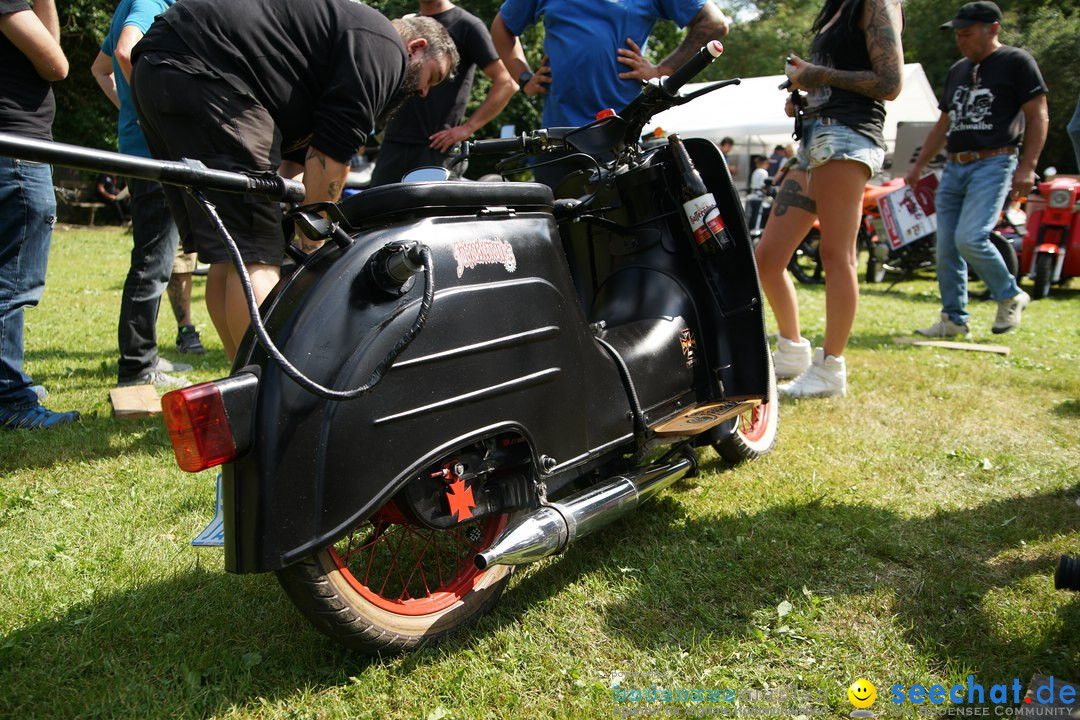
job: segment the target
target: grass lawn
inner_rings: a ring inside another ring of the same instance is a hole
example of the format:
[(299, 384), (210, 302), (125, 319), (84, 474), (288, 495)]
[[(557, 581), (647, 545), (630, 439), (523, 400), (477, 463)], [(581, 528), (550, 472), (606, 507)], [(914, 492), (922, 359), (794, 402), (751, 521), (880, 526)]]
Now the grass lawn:
[[(116, 319), (130, 240), (120, 229), (60, 229), (55, 233), (45, 300), (27, 316), (27, 369), (50, 391), (49, 407), (82, 412), (81, 424), (41, 433), (0, 432), (0, 717), (448, 718), (611, 717), (621, 708), (730, 711), (735, 702), (616, 702), (613, 677), (625, 688), (735, 690), (743, 710), (778, 703), (745, 697), (746, 691), (788, 688), (815, 695), (832, 718), (852, 712), (845, 689), (860, 676), (878, 687), (877, 716), (894, 715), (890, 687), (964, 683), (970, 673), (983, 686), (1027, 682), (1035, 672), (1080, 682), (1080, 595), (1052, 589), (1057, 556), (1080, 550), (1080, 290), (1059, 289), (1029, 307), (1018, 332), (992, 337), (993, 303), (973, 303), (975, 340), (1009, 345), (1010, 356), (897, 345), (891, 339), (937, 319), (937, 287), (930, 274), (887, 287), (863, 285), (862, 303), (849, 352), (849, 398), (782, 403), (778, 447), (762, 461), (727, 470), (708, 450), (701, 475), (677, 484), (645, 509), (583, 540), (563, 556), (522, 569), (492, 613), (442, 645), (388, 661), (352, 656), (313, 631), (289, 603), (272, 575), (225, 575), (220, 552), (188, 545), (212, 514), (214, 473), (188, 475), (177, 469), (160, 420), (113, 420), (107, 397), (116, 377)], [(189, 377), (203, 381), (227, 374), (224, 355), (205, 313), (202, 278), (196, 280), (195, 318), (209, 349)], [(823, 287), (802, 286), (804, 331), (817, 345), (824, 327)], [(166, 306), (158, 334), (170, 358), (176, 327)]]

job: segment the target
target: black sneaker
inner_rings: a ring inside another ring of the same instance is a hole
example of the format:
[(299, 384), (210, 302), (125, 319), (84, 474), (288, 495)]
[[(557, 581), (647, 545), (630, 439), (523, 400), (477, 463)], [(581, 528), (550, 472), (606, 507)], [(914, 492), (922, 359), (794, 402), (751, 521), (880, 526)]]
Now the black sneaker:
[(32, 430), (37, 429), (45, 429), (74, 422), (80, 420), (80, 414), (76, 411), (72, 411), (59, 413), (51, 411), (39, 404), (25, 410), (12, 410), (0, 408), (0, 428), (5, 430), (20, 429)]
[(178, 352), (183, 353), (188, 353), (201, 355), (207, 353), (200, 340), (200, 336), (194, 325), (184, 325), (179, 328), (176, 344)]

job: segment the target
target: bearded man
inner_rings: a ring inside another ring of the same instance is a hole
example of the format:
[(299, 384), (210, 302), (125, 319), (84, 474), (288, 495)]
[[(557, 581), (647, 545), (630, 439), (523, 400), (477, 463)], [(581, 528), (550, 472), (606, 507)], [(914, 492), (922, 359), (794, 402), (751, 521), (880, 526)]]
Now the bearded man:
[[(352, 157), (394, 109), (412, 95), (422, 95), (451, 74), (460, 57), (442, 25), (429, 18), (413, 17), (391, 21), (373, 9), (355, 0), (183, 0), (158, 17), (132, 52), (134, 103), (152, 156), (164, 160), (195, 159), (211, 168), (236, 172), (274, 172), (286, 161), (304, 165), (305, 203), (338, 200)], [(197, 250), (200, 260), (210, 264), (206, 293), (207, 309), (231, 361), (250, 322), (242, 287), (225, 247), (204, 211), (181, 188), (165, 187), (168, 200), (186, 250)], [(278, 203), (254, 200), (237, 194), (206, 192), (236, 240), (259, 304), (279, 280), (285, 245)]]

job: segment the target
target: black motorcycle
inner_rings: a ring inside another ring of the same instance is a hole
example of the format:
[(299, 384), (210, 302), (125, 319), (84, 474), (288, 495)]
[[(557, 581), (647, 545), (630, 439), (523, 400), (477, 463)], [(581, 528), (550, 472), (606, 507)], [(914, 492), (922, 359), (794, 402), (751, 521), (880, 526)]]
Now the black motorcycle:
[[(549, 128), (515, 138), (472, 142), (467, 153), (522, 153), (536, 163), (555, 153), (587, 162), (553, 190), (531, 182), (416, 182), (374, 188), (340, 202), (299, 208), (291, 217), (309, 237), (331, 241), (297, 263), (258, 310), (248, 294), (254, 322), (227, 378), (174, 391), (163, 398), (163, 409), (179, 465), (190, 472), (221, 465), (226, 569), (236, 573), (275, 571), (289, 597), (318, 630), (350, 647), (371, 653), (402, 652), (439, 639), (492, 607), (515, 566), (552, 556), (698, 468), (698, 448), (712, 446), (726, 462), (740, 462), (770, 451), (778, 430), (777, 402), (756, 268), (739, 198), (718, 148), (706, 140), (687, 140), (684, 145), (716, 203), (705, 239), (694, 236), (682, 205), (687, 189), (668, 145), (643, 150), (638, 141), (651, 116), (736, 81), (719, 82), (684, 97), (678, 89), (712, 60), (720, 43), (711, 44), (671, 77), (645, 86), (640, 96), (621, 112), (580, 128)], [(254, 179), (213, 171), (194, 177), (164, 177), (181, 164), (141, 161), (144, 174), (199, 190)], [(123, 156), (98, 153), (90, 165), (100, 167)], [(297, 192), (286, 182), (281, 196)]]

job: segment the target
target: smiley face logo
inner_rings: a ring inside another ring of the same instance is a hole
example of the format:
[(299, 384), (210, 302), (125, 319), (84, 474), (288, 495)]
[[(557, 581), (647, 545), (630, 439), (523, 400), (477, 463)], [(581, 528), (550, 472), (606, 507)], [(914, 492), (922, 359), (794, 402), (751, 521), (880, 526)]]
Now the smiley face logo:
[(864, 679), (860, 678), (853, 683), (848, 689), (848, 697), (850, 702), (857, 708), (864, 709), (873, 704), (876, 699), (876, 689), (873, 684)]

